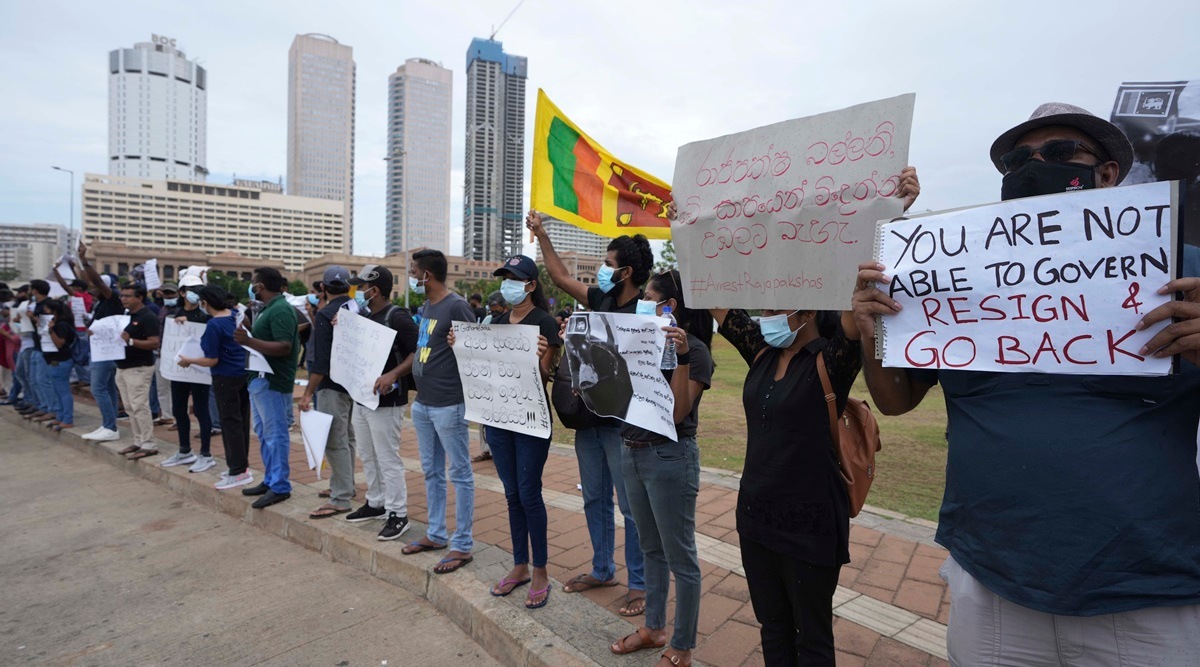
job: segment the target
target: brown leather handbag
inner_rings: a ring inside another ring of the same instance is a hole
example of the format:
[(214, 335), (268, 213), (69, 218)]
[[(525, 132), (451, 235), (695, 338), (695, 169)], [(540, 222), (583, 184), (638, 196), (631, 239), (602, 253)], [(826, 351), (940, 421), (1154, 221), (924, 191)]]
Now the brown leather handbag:
[(852, 397), (848, 398), (847, 405), (839, 419), (836, 409), (836, 398), (824, 360), (823, 353), (818, 353), (817, 368), (827, 405), (833, 444), (838, 456), (839, 470), (849, 496), (851, 517), (857, 516), (864, 505), (875, 475), (875, 454), (882, 449), (878, 423), (866, 401)]

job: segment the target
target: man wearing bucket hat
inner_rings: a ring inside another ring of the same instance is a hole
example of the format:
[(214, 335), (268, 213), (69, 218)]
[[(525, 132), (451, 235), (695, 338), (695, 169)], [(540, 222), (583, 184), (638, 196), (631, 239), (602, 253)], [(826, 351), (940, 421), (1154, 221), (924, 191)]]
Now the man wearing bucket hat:
[[(1145, 314), (1138, 329), (1173, 318), (1177, 321), (1150, 341), (1141, 355), (1183, 355), (1179, 374), (1164, 377), (1090, 376), (884, 368), (872, 353), (864, 355), (864, 374), (875, 402), (884, 414), (902, 414), (915, 408), (934, 384), (941, 383), (947, 406), (949, 446), (946, 487), (936, 540), (951, 552), (940, 573), (950, 586), (952, 610), (947, 639), (950, 662), (956, 665), (1192, 665), (1200, 661), (1200, 480), (1196, 466), (1196, 434), (1200, 401), (1200, 248), (1185, 246), (1182, 277), (1162, 287), (1184, 297)], [(1119, 185), (1134, 163), (1130, 143), (1118, 128), (1078, 107), (1053, 102), (1037, 107), (1030, 119), (1001, 134), (991, 147), (990, 159), (1003, 176), (1001, 190), (1003, 200)], [(885, 266), (870, 261), (861, 265), (852, 306), (861, 336), (874, 338), (874, 316), (895, 313), (895, 303), (872, 284), (887, 281)]]

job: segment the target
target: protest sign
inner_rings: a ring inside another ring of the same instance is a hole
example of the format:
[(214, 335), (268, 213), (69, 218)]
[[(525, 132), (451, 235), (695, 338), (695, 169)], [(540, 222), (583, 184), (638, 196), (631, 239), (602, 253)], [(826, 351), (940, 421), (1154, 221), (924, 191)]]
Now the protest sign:
[(75, 320), (75, 324), (77, 328), (85, 326), (88, 313), (86, 309), (85, 301), (82, 296), (71, 296), (69, 301), (72, 313)]
[(324, 457), (333, 416), (313, 409), (309, 410), (300, 412), (300, 428), (304, 447), (309, 468), (317, 470), (317, 479), (321, 479), (321, 467)]
[(89, 328), (92, 333), (89, 341), (90, 345), (90, 358), (92, 362), (124, 360), (127, 347), (125, 342), (121, 339), (121, 334), (130, 322), (130, 317), (126, 315), (116, 315), (94, 321)]
[(366, 318), (346, 312), (340, 313), (335, 327), (330, 356), (330, 376), (333, 381), (341, 385), (357, 403), (374, 411), (379, 405), (379, 397), (374, 390), (375, 381), (383, 374), (397, 331)]
[(665, 345), (665, 334), (660, 327), (670, 324), (668, 319), (629, 314), (599, 313), (576, 313), (568, 321), (564, 346), (571, 373), (572, 387), (591, 411), (597, 415), (617, 418), (625, 422), (660, 434), (672, 440), (677, 438), (673, 416), (674, 397), (669, 384), (659, 369)]
[(49, 285), (48, 297), (52, 299), (58, 299), (67, 296), (67, 293), (57, 279), (54, 270), (44, 278)]
[(53, 353), (58, 352), (58, 348), (50, 336), (51, 325), (54, 315), (44, 314), (38, 317), (37, 330), (40, 342), (40, 348), (42, 352)]
[(273, 374), (273, 370), (263, 354), (246, 346), (242, 346), (247, 354), (247, 370), (249, 371), (269, 374)]
[(819, 115), (788, 121), (680, 147), (672, 187), (679, 214), (671, 230), (690, 307), (845, 309), (852, 296), (856, 264), (870, 259), (876, 222), (900, 215), (904, 201), (897, 197), (901, 172), (907, 164), (914, 95), (910, 94)]
[(1135, 186), (1090, 190), (1023, 199), (880, 224), (877, 257), (892, 280), (879, 288), (902, 304), (901, 312), (878, 319), (877, 348), (885, 366), (1006, 372), (1105, 375), (1162, 375), (1170, 372), (1173, 360), (1139, 356), (1140, 347), (1171, 322), (1162, 322), (1143, 331), (1133, 329), (1143, 315), (1173, 298), (1156, 292), (1179, 272), (1176, 183), (1154, 183)]
[(144, 263), (143, 267), (145, 286), (147, 290), (153, 290), (161, 288), (162, 282), (158, 270), (156, 259), (149, 259)]
[(547, 397), (541, 378), (537, 349), (539, 329), (531, 325), (499, 325), (452, 322), (456, 340), (453, 349), (460, 375), (466, 407), (466, 420), (540, 438), (550, 438), (552, 425)]
[[(161, 341), (160, 362), (160, 374), (168, 380), (195, 384), (212, 385), (210, 368), (193, 365), (186, 368), (179, 366), (177, 358), (189, 340), (198, 343), (206, 328), (204, 323), (190, 322), (178, 323), (171, 317), (164, 321)], [(204, 357), (203, 353), (197, 355), (183, 353), (191, 357)]]
[(55, 270), (68, 284), (76, 279), (77, 277), (70, 264), (68, 255), (64, 254), (58, 261), (55, 267)]

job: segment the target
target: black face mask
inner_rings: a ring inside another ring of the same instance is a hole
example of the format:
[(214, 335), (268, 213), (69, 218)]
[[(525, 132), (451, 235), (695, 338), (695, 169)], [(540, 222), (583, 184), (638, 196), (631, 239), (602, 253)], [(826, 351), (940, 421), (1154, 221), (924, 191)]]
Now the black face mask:
[(1001, 194), (1003, 201), (1041, 195), (1051, 194), (1095, 188), (1095, 167), (1070, 163), (1052, 163), (1035, 160), (1030, 160), (1018, 170), (1004, 175)]

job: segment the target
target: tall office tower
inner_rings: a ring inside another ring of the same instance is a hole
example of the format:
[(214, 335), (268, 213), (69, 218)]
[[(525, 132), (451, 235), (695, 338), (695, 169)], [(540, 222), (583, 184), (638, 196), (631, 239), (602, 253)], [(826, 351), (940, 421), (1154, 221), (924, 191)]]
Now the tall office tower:
[(113, 50), (109, 54), (109, 174), (115, 176), (203, 181), (208, 173), (206, 155), (206, 102), (207, 74), (204, 68), (191, 61), (177, 48), (175, 39), (152, 34), (152, 41), (135, 44), (133, 48)]
[(506, 54), (501, 43), (490, 39), (472, 39), (467, 55), (466, 143), (464, 195), (464, 237), (463, 256), (470, 259), (497, 261), (521, 252), (523, 246), (524, 188), (525, 96), (528, 60), (524, 57)]
[(449, 254), (452, 90), (452, 72), (431, 60), (415, 58), (406, 60), (389, 78), (388, 154), (386, 230), (385, 253), (392, 254), (420, 247), (433, 248)]
[(326, 35), (310, 33), (296, 36), (289, 50), (288, 87), (288, 145), (287, 194), (342, 201), (344, 209), (343, 252), (351, 253), (353, 244), (354, 159), (356, 67), (353, 58), (353, 49)]

